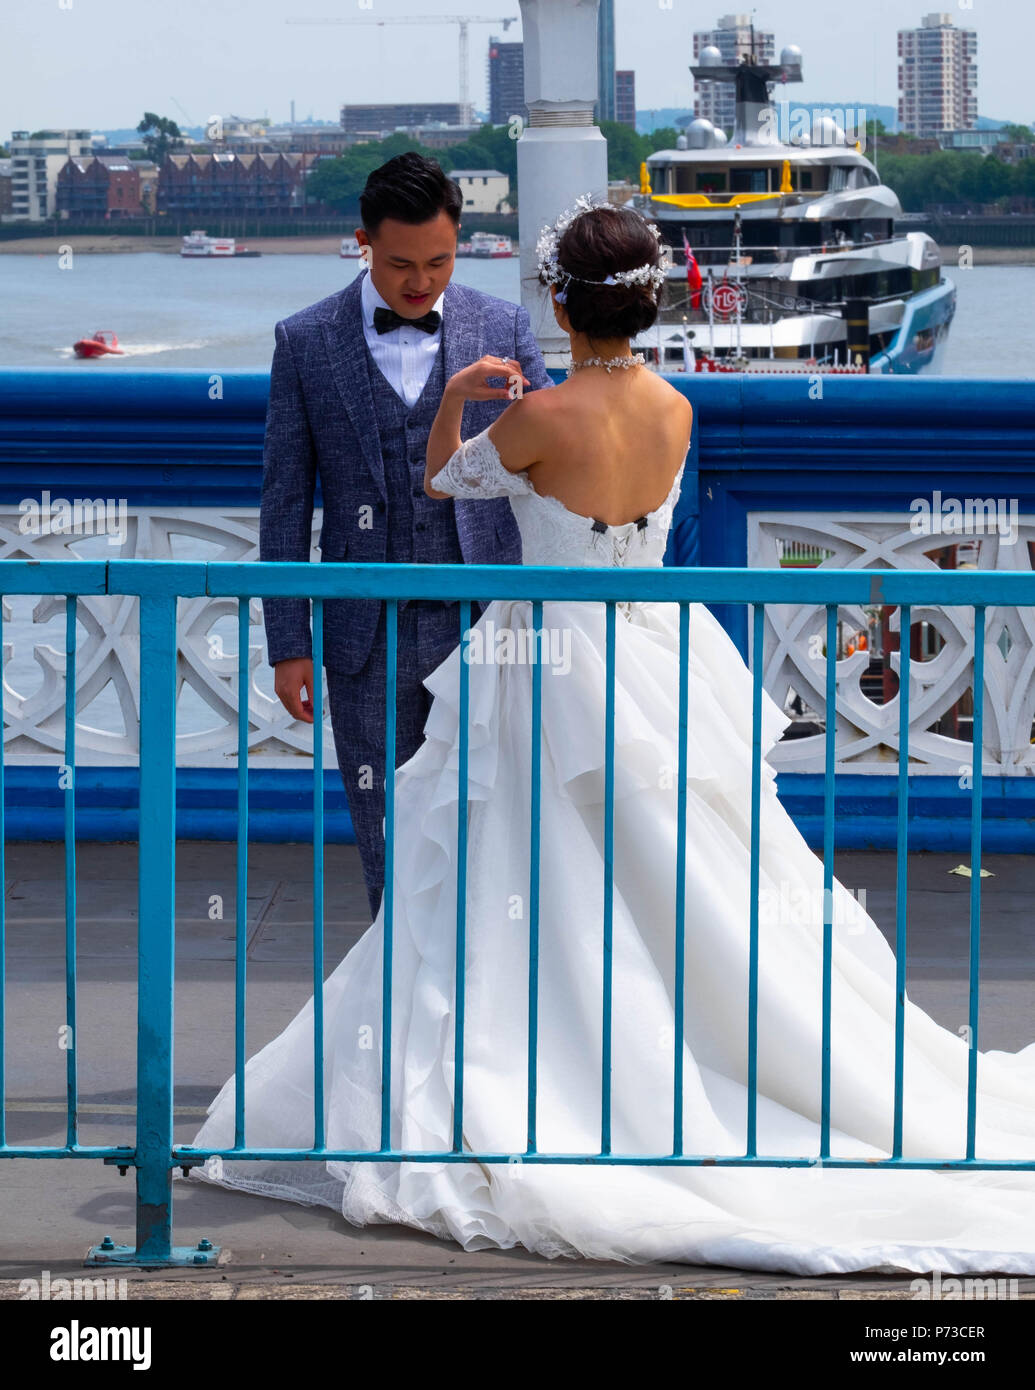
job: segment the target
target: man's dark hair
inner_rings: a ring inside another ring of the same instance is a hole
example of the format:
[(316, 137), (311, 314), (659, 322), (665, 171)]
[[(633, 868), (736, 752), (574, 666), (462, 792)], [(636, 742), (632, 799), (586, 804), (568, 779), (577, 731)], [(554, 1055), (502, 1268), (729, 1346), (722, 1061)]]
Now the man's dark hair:
[(383, 220), (388, 218), (411, 224), (417, 224), (432, 220), (442, 211), (446, 211), (455, 224), (459, 225), (463, 202), (463, 196), (458, 184), (447, 177), (437, 161), (414, 152), (406, 152), (392, 158), (370, 174), (359, 200), (362, 224), (369, 236), (375, 234)]

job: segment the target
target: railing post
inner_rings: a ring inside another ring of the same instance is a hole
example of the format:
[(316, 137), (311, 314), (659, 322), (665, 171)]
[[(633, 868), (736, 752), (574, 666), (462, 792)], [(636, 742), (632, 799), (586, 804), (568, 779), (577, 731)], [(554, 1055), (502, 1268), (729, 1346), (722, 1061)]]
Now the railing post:
[(175, 770), (177, 639), (177, 600), (175, 583), (160, 592), (142, 593), (139, 602), (140, 664), (140, 775), (138, 847), (138, 980), (136, 1182), (136, 1247), (116, 1246), (108, 1238), (89, 1252), (87, 1264), (174, 1265), (214, 1263), (219, 1250), (204, 1240), (196, 1249), (172, 1247), (173, 1046), (175, 926), (176, 775)]
[(166, 1260), (171, 1256), (171, 1165), (173, 1086), (172, 1046), (175, 897), (175, 727), (176, 597), (171, 595), (142, 595), (139, 616), (141, 656), (140, 681), (139, 911), (136, 1254)]

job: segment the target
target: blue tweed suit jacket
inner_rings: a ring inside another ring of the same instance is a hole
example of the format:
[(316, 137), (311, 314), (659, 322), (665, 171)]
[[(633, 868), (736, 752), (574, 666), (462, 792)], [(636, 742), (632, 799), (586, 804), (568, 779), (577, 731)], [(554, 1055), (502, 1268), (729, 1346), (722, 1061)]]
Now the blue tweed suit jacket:
[[(367, 368), (360, 291), (363, 271), (346, 288), (277, 323), (266, 425), (260, 519), (260, 560), (309, 561), (315, 484), (319, 475), (323, 504), (321, 561), (385, 563), (389, 523), (385, 474)], [(518, 358), (534, 390), (552, 385), (523, 307), (451, 282), (444, 293), (442, 333), (445, 379), (485, 355)], [(436, 505), (454, 507), (457, 532), (465, 564), (521, 563), (521, 538), (507, 497), (495, 499), (442, 501)], [(355, 673), (366, 662), (376, 631), (381, 605), (378, 600), (327, 600), (324, 605), (324, 663)], [(283, 598), (263, 600), (269, 663), (312, 655), (309, 599)], [(465, 439), (483, 431), (509, 403), (504, 399), (465, 405), (461, 435)], [(370, 526), (357, 525), (361, 509), (367, 505)]]

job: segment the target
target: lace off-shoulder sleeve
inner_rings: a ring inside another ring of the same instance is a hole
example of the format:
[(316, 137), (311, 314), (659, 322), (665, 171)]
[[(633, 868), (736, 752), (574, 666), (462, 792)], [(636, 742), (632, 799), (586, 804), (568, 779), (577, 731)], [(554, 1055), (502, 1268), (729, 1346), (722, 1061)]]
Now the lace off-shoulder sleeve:
[(428, 481), (435, 490), (460, 498), (488, 498), (529, 493), (533, 489), (526, 473), (511, 472), (504, 467), (497, 450), (489, 437), (487, 430), (463, 442), (439, 472)]

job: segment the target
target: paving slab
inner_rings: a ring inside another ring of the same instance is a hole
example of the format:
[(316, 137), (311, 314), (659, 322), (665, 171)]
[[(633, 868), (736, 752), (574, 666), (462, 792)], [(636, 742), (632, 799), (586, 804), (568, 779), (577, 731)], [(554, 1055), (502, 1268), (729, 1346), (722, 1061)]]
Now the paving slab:
[[(333, 1212), (198, 1184), (174, 1183), (176, 1242), (192, 1245), (205, 1236), (222, 1247), (221, 1264), (210, 1270), (123, 1270), (130, 1299), (650, 1299), (851, 1301), (912, 1299), (911, 1275), (795, 1276), (674, 1264), (632, 1266), (587, 1260), (548, 1260), (523, 1250), (471, 1252), (402, 1226), (352, 1227)], [(77, 845), (80, 1131), (83, 1142), (131, 1144), (134, 1136), (137, 882), (135, 844)], [(7, 1118), (10, 1143), (62, 1143), (65, 1131), (65, 1057), (59, 1035), (65, 1017), (63, 845), (36, 842), (7, 844), (8, 978)], [(190, 1141), (211, 1099), (233, 1069), (233, 971), (236, 862), (233, 844), (180, 841), (177, 847), (177, 979), (175, 1131), (178, 1142)], [(134, 1180), (97, 1161), (21, 1159), (0, 1165), (0, 1300), (20, 1297), (19, 1282), (49, 1269), (52, 1277), (83, 1277), (83, 1256), (106, 1234), (129, 1242), (134, 1222)], [(247, 1051), (253, 1052), (283, 1028), (311, 994), (312, 849), (299, 843), (249, 846)], [(993, 877), (982, 880), (982, 1048), (1018, 1049), (1035, 1038), (1035, 954), (1030, 947), (1035, 875), (1029, 856), (985, 856)], [(951, 874), (961, 855), (917, 854), (909, 858), (907, 967), (909, 996), (946, 1027), (966, 1024), (970, 880)], [(326, 847), (326, 973), (370, 924), (358, 852), (345, 845)], [(858, 895), (891, 942), (895, 933), (895, 855), (848, 851), (836, 857), (836, 877)], [(1035, 1279), (1020, 1279), (1010, 1297), (1035, 1297)]]

